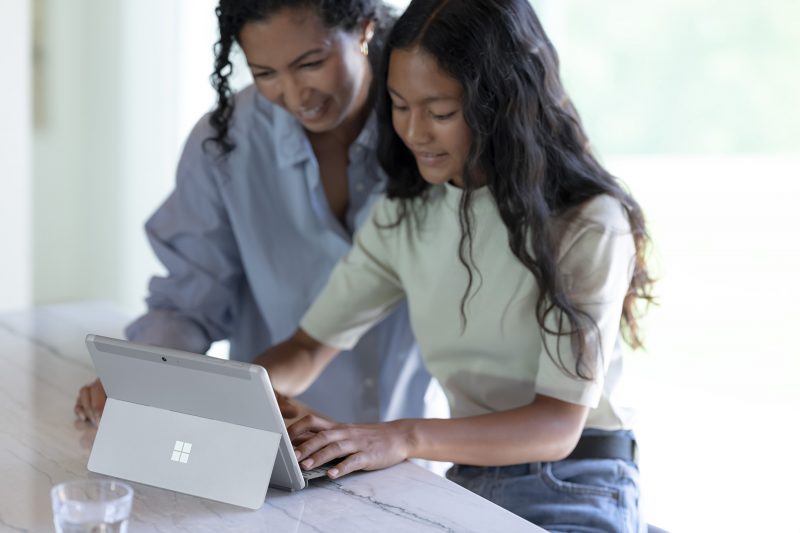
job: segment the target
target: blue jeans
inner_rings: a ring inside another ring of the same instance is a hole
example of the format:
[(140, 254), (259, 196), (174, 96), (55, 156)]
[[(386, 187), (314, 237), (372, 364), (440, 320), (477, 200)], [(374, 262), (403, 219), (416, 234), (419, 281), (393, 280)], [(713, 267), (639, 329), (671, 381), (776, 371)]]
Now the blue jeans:
[[(494, 467), (480, 467), (456, 464), (446, 474), (448, 479), (541, 527), (551, 532), (608, 532), (641, 533), (647, 530), (639, 512), (639, 472), (635, 463), (618, 459), (578, 459)], [(586, 430), (583, 435), (609, 433), (596, 430)]]

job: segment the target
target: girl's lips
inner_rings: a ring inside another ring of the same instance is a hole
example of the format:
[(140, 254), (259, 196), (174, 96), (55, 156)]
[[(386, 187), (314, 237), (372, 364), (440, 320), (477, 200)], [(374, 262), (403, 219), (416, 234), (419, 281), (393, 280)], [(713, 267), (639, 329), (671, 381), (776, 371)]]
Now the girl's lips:
[(443, 153), (419, 152), (414, 152), (416, 158), (419, 163), (430, 166), (436, 165), (442, 163), (448, 156), (447, 152)]

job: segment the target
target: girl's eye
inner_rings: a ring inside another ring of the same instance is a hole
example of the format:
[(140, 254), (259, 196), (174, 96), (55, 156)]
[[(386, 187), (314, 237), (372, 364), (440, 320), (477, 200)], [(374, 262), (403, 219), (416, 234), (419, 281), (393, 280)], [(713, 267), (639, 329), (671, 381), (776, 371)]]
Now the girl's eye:
[(272, 77), (273, 77), (274, 73), (273, 71), (263, 71), (253, 75), (255, 78), (264, 79), (268, 79)]
[(445, 120), (454, 116), (457, 113), (455, 111), (445, 114), (439, 114), (431, 113), (432, 118), (436, 120)]
[(399, 111), (404, 111), (408, 109), (406, 106), (403, 106), (394, 102), (393, 101), (391, 105), (394, 110)]
[(299, 66), (304, 69), (313, 69), (320, 66), (322, 64), (324, 60), (320, 60), (316, 61), (302, 64)]

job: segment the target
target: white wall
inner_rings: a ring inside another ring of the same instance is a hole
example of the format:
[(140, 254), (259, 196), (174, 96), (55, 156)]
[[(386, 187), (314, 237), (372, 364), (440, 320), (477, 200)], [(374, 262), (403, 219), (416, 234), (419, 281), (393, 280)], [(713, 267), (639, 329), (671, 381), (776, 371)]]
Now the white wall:
[[(100, 233), (113, 231), (116, 225), (113, 215), (116, 199), (112, 191), (116, 176), (114, 160), (118, 149), (118, 131), (105, 125), (117, 122), (116, 96), (117, 74), (121, 67), (117, 57), (117, 28), (114, 23), (119, 10), (115, 1), (106, 3), (74, 0), (67, 2), (48, 2), (43, 12), (42, 53), (39, 84), (42, 91), (34, 148), (34, 294), (36, 302), (78, 299), (84, 292), (105, 285), (103, 274), (108, 268), (98, 268), (91, 260), (91, 244)], [(108, 257), (113, 257), (115, 250), (108, 250)], [(91, 12), (94, 23), (87, 16)]]
[(0, 177), (0, 310), (24, 307), (31, 302), (31, 271), (32, 263), (30, 237), (31, 205), (31, 164), (30, 160), (32, 119), (31, 110), (31, 0), (0, 0), (0, 86)]
[(213, 61), (212, 46), (216, 38), (213, 0), (122, 0), (114, 2), (99, 0), (73, 0), (46, 3), (44, 57), (44, 97), (45, 119), (35, 135), (34, 190), (34, 296), (37, 303), (90, 299), (111, 300), (134, 313), (142, 308), (148, 278), (160, 269), (144, 237), (143, 222), (173, 188), (174, 172), (182, 143), (195, 121), (212, 105), (214, 95), (207, 81)]

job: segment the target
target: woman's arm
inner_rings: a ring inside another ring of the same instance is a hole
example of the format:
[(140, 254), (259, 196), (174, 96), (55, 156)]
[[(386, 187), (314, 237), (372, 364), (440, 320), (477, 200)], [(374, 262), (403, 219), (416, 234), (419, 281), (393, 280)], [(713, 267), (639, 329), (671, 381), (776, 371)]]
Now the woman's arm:
[(559, 460), (569, 455), (579, 438), (590, 408), (539, 395), (530, 405), (506, 411), (456, 419), (402, 420), (380, 424), (360, 425), (338, 424), (312, 416), (306, 417), (289, 427), (289, 435), (293, 439), (310, 431), (317, 433), (297, 445), (296, 452), (303, 468), (310, 468), (341, 457), (348, 457), (328, 473), (332, 477), (338, 477), (356, 470), (373, 470), (390, 466), (411, 457), (483, 466)]
[[(187, 140), (178, 165), (175, 189), (144, 226), (152, 249), (167, 271), (167, 276), (155, 276), (150, 280), (147, 312), (125, 328), (125, 336), (134, 342), (205, 354), (213, 341), (228, 337), (236, 319), (237, 301), (243, 273), (237, 240), (233, 235), (228, 213), (216, 184), (217, 165), (203, 150), (203, 142), (212, 132), (205, 116), (196, 125)], [(106, 395), (101, 382), (97, 379), (80, 389), (73, 412), (80, 418), (98, 424), (106, 401)]]
[(148, 285), (147, 312), (126, 328), (126, 336), (133, 342), (160, 346), (202, 354), (207, 351), (212, 342), (228, 338), (238, 319), (239, 301), (244, 274), (240, 246), (245, 249), (253, 243), (234, 236), (230, 213), (218, 184), (226, 173), (213, 155), (204, 151), (203, 142), (214, 132), (204, 116), (189, 134), (178, 165), (174, 190), (144, 225), (153, 252), (166, 269), (167, 274), (154, 276)]
[(338, 354), (340, 350), (323, 344), (313, 338), (300, 328), (291, 338), (267, 350), (255, 359), (254, 363), (264, 366), (267, 370), (273, 387), (277, 393), (290, 397), (298, 395), (305, 391), (317, 378), (330, 361)]

